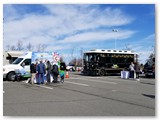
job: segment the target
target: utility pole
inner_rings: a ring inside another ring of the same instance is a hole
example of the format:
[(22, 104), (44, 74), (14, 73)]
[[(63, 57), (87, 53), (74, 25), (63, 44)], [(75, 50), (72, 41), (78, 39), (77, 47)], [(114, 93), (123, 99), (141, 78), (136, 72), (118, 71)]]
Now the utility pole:
[(83, 48), (81, 48), (81, 54), (82, 64), (82, 68), (83, 66)]

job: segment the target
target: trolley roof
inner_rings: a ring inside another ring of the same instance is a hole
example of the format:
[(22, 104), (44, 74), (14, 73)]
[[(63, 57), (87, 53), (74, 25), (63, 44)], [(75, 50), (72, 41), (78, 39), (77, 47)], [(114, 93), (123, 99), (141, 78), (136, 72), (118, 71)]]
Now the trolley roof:
[(93, 50), (92, 50), (84, 52), (85, 53), (109, 53), (122, 54), (137, 54), (133, 52), (134, 51), (122, 50), (109, 50), (99, 49), (95, 49)]

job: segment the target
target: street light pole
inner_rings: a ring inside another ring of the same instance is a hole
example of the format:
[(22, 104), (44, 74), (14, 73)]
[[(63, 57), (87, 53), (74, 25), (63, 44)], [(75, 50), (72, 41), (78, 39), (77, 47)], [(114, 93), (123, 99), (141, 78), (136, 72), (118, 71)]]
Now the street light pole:
[[(117, 36), (115, 36), (115, 49), (117, 49), (117, 44), (116, 41), (117, 43), (116, 39), (117, 41)], [(112, 32), (118, 32), (118, 29), (113, 29)]]

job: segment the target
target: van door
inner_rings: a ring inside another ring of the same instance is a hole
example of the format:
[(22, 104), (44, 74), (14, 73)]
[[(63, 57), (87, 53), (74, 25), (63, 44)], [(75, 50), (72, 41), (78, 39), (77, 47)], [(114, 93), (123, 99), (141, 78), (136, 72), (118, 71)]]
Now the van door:
[(21, 66), (25, 69), (25, 73), (23, 77), (27, 77), (25, 78), (31, 77), (30, 71), (31, 59), (25, 59), (21, 64)]

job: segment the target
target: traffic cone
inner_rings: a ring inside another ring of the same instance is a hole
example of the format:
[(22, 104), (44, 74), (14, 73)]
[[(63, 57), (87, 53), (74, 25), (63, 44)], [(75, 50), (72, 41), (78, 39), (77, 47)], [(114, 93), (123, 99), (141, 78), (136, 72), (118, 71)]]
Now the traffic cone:
[(69, 75), (67, 71), (66, 74), (66, 78), (69, 78)]

